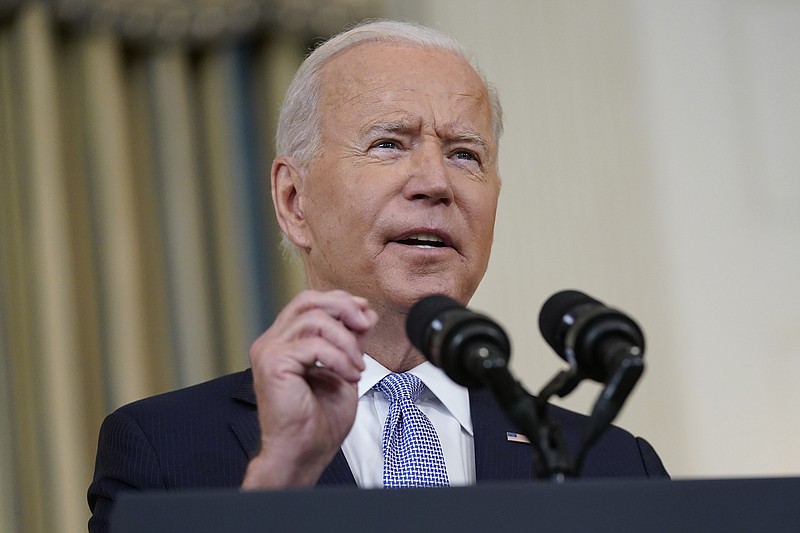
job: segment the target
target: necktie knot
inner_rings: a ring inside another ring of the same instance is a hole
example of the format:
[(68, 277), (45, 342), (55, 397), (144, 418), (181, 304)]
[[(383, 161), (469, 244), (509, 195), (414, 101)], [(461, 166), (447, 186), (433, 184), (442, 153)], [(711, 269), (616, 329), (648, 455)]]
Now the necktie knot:
[(407, 373), (393, 373), (386, 376), (378, 383), (373, 387), (377, 390), (383, 393), (391, 403), (398, 401), (408, 400), (414, 402), (418, 399), (425, 389), (425, 385), (417, 376)]

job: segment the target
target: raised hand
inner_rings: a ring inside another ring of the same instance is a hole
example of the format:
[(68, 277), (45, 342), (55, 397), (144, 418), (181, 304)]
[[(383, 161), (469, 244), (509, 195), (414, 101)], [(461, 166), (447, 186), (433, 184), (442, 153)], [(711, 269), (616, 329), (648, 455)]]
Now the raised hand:
[(241, 488), (247, 490), (313, 485), (333, 458), (353, 424), (357, 402), (357, 383), (363, 368), (363, 338), (378, 321), (377, 313), (370, 308), (366, 300), (343, 291), (318, 292), (308, 290), (298, 295), (280, 313), (273, 324), (251, 345), (250, 354), (261, 432), (261, 451), (250, 462)]

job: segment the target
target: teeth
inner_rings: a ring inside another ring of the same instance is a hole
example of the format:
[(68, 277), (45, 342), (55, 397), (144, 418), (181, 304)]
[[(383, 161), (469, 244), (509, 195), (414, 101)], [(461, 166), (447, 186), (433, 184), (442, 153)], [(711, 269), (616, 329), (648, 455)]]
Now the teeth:
[(440, 248), (446, 246), (442, 238), (432, 233), (419, 233), (417, 234), (413, 234), (401, 240), (397, 241), (402, 244), (419, 248)]
[(414, 240), (432, 242), (443, 242), (441, 238), (433, 234), (422, 233), (420, 234), (411, 235), (408, 239), (410, 240)]

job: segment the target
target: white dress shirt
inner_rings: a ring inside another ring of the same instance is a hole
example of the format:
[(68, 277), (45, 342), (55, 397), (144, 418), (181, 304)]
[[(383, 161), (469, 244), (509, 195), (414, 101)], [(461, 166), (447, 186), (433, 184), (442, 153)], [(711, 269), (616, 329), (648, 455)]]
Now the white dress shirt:
[[(409, 371), (421, 379), (427, 388), (415, 404), (431, 421), (441, 442), (450, 486), (470, 485), (475, 483), (474, 443), (468, 390), (452, 381), (443, 371), (426, 361)], [(354, 424), (342, 445), (342, 449), (359, 488), (383, 488), (383, 465), (382, 438), (383, 426), (388, 413), (389, 402), (381, 392), (375, 391), (372, 387), (391, 372), (365, 353), (364, 360), (366, 368), (362, 373), (358, 386), (359, 399)]]

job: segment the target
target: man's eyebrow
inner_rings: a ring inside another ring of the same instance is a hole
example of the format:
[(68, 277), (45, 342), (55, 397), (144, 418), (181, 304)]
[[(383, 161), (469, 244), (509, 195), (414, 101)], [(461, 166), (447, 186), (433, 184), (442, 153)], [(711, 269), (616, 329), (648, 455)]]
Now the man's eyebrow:
[(387, 121), (373, 124), (363, 130), (362, 136), (366, 137), (376, 133), (388, 133), (407, 132), (415, 129), (414, 125), (407, 121)]
[(480, 133), (476, 131), (466, 131), (449, 134), (445, 137), (451, 142), (465, 142), (479, 145), (485, 149), (488, 145), (488, 144), (484, 136)]
[[(412, 121), (402, 120), (395, 120), (376, 123), (370, 125), (363, 130), (362, 138), (371, 136), (376, 134), (391, 133), (406, 133), (418, 131), (420, 126), (416, 125)], [(484, 149), (488, 149), (489, 144), (484, 136), (480, 132), (471, 130), (461, 131), (454, 131), (450, 128), (444, 128), (440, 135), (447, 143), (459, 143), (463, 142), (477, 145)]]

